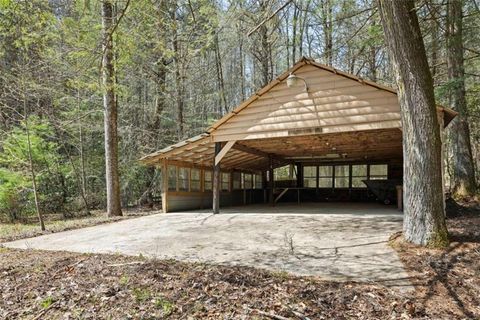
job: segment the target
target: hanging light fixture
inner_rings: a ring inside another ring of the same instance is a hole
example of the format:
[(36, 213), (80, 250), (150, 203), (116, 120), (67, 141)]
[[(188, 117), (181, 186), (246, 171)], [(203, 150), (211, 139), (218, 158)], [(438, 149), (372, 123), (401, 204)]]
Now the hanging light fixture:
[(299, 81), (303, 81), (305, 86), (305, 91), (308, 91), (308, 87), (305, 79), (301, 77), (297, 76), (292, 73), (290, 73), (286, 80), (287, 86), (287, 87), (291, 88), (297, 85)]

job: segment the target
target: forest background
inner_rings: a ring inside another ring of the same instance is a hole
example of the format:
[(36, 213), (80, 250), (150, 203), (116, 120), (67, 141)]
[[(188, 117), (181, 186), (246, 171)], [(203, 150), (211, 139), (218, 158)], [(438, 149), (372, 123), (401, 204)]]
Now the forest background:
[[(141, 156), (204, 131), (207, 127), (304, 56), (372, 81), (394, 87), (395, 81), (388, 56), (376, 1), (367, 0), (221, 1), (206, 0), (164, 1), (146, 0), (118, 0), (113, 2), (114, 16), (113, 38), (116, 100), (118, 109), (119, 165), (122, 206), (133, 206), (146, 201), (159, 192), (160, 178), (157, 170), (143, 166), (137, 161)], [(8, 221), (20, 220), (35, 214), (35, 187), (37, 191), (39, 210), (45, 213), (62, 213), (65, 217), (106, 207), (104, 128), (102, 74), (102, 6), (99, 0), (0, 0), (0, 219)], [(480, 158), (480, 11), (476, 0), (454, 1), (461, 9), (462, 15), (451, 15), (452, 1), (427, 0), (418, 2), (417, 10), (434, 83), (437, 103), (457, 110), (460, 114), (446, 135), (446, 181), (454, 188), (459, 169), (471, 165), (479, 178)], [(465, 153), (464, 138), (470, 139), (471, 155)], [(460, 196), (471, 195), (473, 190), (461, 191)], [(466, 137), (458, 127), (466, 125)]]

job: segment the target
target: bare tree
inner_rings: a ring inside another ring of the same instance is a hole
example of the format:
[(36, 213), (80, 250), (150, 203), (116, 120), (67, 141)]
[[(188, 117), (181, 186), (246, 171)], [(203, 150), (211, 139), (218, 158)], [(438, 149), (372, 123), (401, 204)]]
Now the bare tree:
[(439, 122), (437, 116), (432, 77), (430, 73), (423, 41), (413, 0), (396, 1), (392, 0), (379, 0), (380, 11), (385, 37), (393, 64), (397, 82), (402, 121), (404, 169), (404, 235), (407, 241), (422, 245), (435, 246), (442, 246), (448, 244), (448, 234), (445, 221), (443, 199), (441, 155), (441, 142)]
[(176, 105), (177, 134), (179, 140), (184, 139), (185, 130), (185, 126), (184, 111), (185, 107), (184, 102), (184, 83), (183, 74), (182, 55), (180, 43), (179, 26), (178, 19), (181, 19), (177, 16), (178, 4), (174, 4), (171, 13), (171, 18), (173, 22), (173, 57), (175, 65), (175, 77)]
[(32, 152), (32, 147), (30, 134), (29, 119), (29, 114), (27, 106), (27, 90), (25, 76), (25, 70), (23, 70), (21, 78), (22, 84), (22, 96), (23, 104), (24, 120), (25, 132), (27, 140), (27, 151), (29, 166), (29, 170), (32, 181), (32, 185), (34, 196), (35, 209), (39, 220), (40, 226), (42, 231), (46, 231), (43, 215), (40, 209), (38, 192), (37, 183), (36, 173), (33, 161)]
[(464, 49), (463, 46), (463, 0), (449, 0), (447, 6), (447, 15), (446, 32), (447, 48), (446, 46), (448, 77), (450, 89), (450, 94), (449, 98), (452, 108), (458, 112), (458, 116), (452, 121), (450, 133), (451, 137), (451, 147), (453, 159), (453, 192), (458, 196), (466, 196), (473, 195), (476, 190), (476, 185), (474, 165), (470, 140), (470, 130), (467, 117), (467, 104), (465, 94)]

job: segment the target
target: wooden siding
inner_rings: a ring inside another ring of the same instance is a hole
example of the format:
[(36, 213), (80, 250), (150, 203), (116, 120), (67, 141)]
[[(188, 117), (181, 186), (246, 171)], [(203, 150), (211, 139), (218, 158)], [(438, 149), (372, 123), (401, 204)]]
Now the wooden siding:
[[(168, 192), (167, 202), (167, 212), (172, 212), (177, 211), (197, 209), (208, 209), (212, 208), (212, 192)], [(244, 201), (244, 190), (235, 190), (231, 192), (221, 192), (220, 197), (220, 207), (228, 206), (243, 205)]]
[[(291, 88), (287, 87), (285, 80), (278, 83), (211, 133), (214, 141), (244, 140), (293, 136), (305, 134), (342, 132), (378, 129), (400, 128), (400, 109), (396, 94), (388, 91), (376, 88), (331, 72), (323, 70), (313, 65), (305, 64), (296, 70), (294, 74), (305, 79), (309, 89), (306, 93), (302, 82)], [(314, 128), (315, 132), (307, 130)]]

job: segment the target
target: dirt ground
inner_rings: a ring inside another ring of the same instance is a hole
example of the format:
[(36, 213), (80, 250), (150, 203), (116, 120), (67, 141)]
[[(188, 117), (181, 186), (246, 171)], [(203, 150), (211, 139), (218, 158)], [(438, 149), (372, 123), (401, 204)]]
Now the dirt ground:
[(312, 319), (343, 319), (352, 318), (375, 319), (419, 315), (410, 297), (402, 297), (397, 292), (372, 284), (346, 283), (327, 281), (304, 277), (294, 277), (287, 274), (266, 272), (244, 267), (227, 267), (167, 261), (109, 255), (89, 255), (60, 252), (2, 249), (0, 267), (0, 290), (2, 297), (0, 301), (0, 318), (5, 319), (94, 319), (155, 319), (166, 317), (173, 319), (268, 319), (262, 312), (295, 319), (308, 317)]
[(451, 200), (447, 203), (447, 223), (451, 242), (449, 248), (438, 250), (421, 248), (405, 243), (400, 236), (392, 241), (392, 246), (396, 249), (410, 276), (416, 291), (416, 299), (425, 307), (425, 314), (442, 316), (447, 315), (453, 319), (480, 319), (480, 209), (477, 203), (464, 204), (462, 207)]
[(54, 233), (88, 227), (137, 217), (147, 215), (158, 213), (160, 211), (146, 211), (145, 208), (139, 207), (128, 211), (124, 209), (123, 216), (108, 217), (104, 211), (92, 211), (90, 215), (75, 216), (67, 219), (63, 218), (62, 215), (54, 214), (45, 215), (44, 218), (45, 219), (46, 231), (41, 230), (37, 221), (9, 223), (0, 221), (0, 243)]
[(235, 267), (150, 259), (117, 255), (84, 254), (31, 250), (21, 250), (0, 248), (0, 319), (264, 319), (480, 319), (480, 210), (462, 208), (457, 216), (448, 220), (452, 241), (450, 247), (444, 250), (423, 249), (404, 244), (399, 236), (392, 241), (407, 269), (415, 286), (415, 292), (400, 292), (375, 283), (364, 283), (327, 281), (312, 277), (298, 277), (283, 273), (274, 273), (246, 267)]

